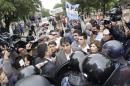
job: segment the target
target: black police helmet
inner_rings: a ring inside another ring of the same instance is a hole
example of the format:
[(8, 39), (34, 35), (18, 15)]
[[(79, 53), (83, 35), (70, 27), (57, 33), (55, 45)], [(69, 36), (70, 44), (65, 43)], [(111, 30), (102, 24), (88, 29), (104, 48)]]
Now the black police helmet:
[(130, 86), (130, 66), (128, 62), (126, 66), (126, 63), (125, 65), (119, 64), (116, 65), (116, 69), (114, 71), (104, 84), (103, 86)]
[(77, 72), (77, 70), (72, 68), (70, 62), (71, 61), (68, 61), (58, 67), (56, 71), (55, 77), (56, 81), (56, 86), (61, 86), (61, 84), (64, 78), (67, 77), (68, 77), (72, 74), (78, 74), (79, 73), (79, 69)]
[(106, 25), (111, 23), (111, 22), (110, 18), (106, 18), (103, 20), (103, 24)]
[(61, 84), (62, 79), (70, 74), (67, 73), (70, 71), (71, 71), (70, 65), (70, 61), (68, 61), (58, 67), (56, 70), (55, 77), (57, 86), (60, 86)]
[(68, 78), (68, 79), (70, 86), (90, 86), (90, 84), (87, 80), (87, 78), (81, 73), (77, 73), (79, 74), (70, 74)]
[(30, 76), (36, 74), (35, 67), (33, 66), (28, 66), (20, 70), (20, 75), (21, 73), (22, 78)]
[(17, 48), (26, 48), (26, 44), (28, 44), (24, 41), (20, 40), (21, 41), (16, 42), (14, 46)]
[[(57, 67), (54, 63), (48, 61), (42, 68), (41, 66), (42, 74), (42, 75), (50, 78), (54, 78)], [(53, 70), (53, 71), (52, 72), (52, 70)]]
[(105, 55), (109, 56), (110, 59), (116, 59), (123, 56), (124, 54), (124, 48), (121, 42), (120, 42), (116, 40), (112, 40), (107, 42), (103, 45), (102, 50), (102, 51)]
[(34, 76), (30, 76), (22, 79), (18, 81), (15, 85), (16, 86), (52, 86), (50, 82), (45, 78), (41, 76), (37, 75), (32, 75)]
[(80, 64), (81, 62), (82, 64), (82, 62), (85, 58), (85, 57), (87, 54), (85, 52), (81, 51), (75, 51), (75, 52), (71, 54), (70, 59), (70, 64), (72, 68), (79, 70), (80, 66), (79, 68)]
[(105, 84), (105, 82), (109, 77), (113, 71), (114, 71), (115, 67), (112, 61), (104, 56), (105, 55), (99, 54), (92, 54), (90, 55), (84, 60), (82, 65), (82, 69), (85, 74), (87, 74), (88, 81), (89, 81), (95, 84), (102, 85), (104, 82)]

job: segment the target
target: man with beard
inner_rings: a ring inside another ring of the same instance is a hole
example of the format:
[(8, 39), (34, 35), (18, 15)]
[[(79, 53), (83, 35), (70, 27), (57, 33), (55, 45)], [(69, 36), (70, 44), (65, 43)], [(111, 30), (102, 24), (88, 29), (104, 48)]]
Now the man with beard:
[(26, 42), (22, 41), (20, 41), (16, 43), (17, 49), (17, 51), (19, 55), (20, 56), (25, 57), (23, 56), (27, 54), (26, 46)]
[(24, 59), (24, 57), (27, 53), (26, 46), (26, 42), (22, 41), (18, 41), (15, 45), (17, 49), (18, 56), (14, 59), (14, 63), (13, 64), (16, 69), (19, 69), (19, 67), (23, 67), (24, 65), (23, 57)]
[(113, 39), (112, 34), (108, 31), (110, 30), (106, 29), (103, 31), (103, 37), (101, 41), (101, 46), (106, 42)]
[(56, 58), (56, 54), (58, 51), (58, 49), (56, 47), (57, 45), (55, 41), (50, 41), (48, 44), (48, 46), (50, 49), (52, 53), (51, 57), (53, 62), (55, 63)]

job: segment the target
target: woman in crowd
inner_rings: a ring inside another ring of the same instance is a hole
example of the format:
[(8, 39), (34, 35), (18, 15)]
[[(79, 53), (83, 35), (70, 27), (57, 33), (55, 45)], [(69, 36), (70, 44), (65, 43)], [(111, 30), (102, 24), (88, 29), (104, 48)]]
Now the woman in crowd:
[(100, 52), (100, 46), (99, 42), (94, 42), (90, 44), (90, 54), (94, 54)]

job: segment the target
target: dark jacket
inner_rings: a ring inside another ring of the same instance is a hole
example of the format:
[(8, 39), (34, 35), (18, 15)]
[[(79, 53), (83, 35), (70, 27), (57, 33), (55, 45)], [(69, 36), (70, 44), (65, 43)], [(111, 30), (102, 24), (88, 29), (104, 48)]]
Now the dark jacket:
[(124, 32), (117, 26), (113, 26), (110, 30), (109, 28), (110, 34), (113, 34), (111, 35), (115, 38), (114, 39), (119, 41), (123, 43), (127, 40), (125, 40), (126, 38)]
[(41, 70), (41, 75), (46, 76), (44, 77), (54, 78), (55, 72), (57, 68), (57, 66), (52, 62), (44, 58), (42, 58), (38, 57), (37, 59), (36, 57), (35, 64), (41, 63), (47, 61), (47, 63), (42, 67), (41, 68), (42, 72)]
[(1, 86), (14, 86), (16, 82), (20, 79), (20, 76), (18, 75), (19, 73), (13, 68), (9, 59), (3, 61), (3, 66), (2, 66), (4, 70), (7, 75), (9, 82), (6, 84), (1, 84)]
[(8, 83), (0, 84), (0, 86), (14, 86), (15, 84), (18, 80), (18, 76), (14, 75), (16, 74), (11, 74), (13, 75), (8, 76)]
[[(56, 65), (59, 66), (60, 66), (68, 61), (66, 57), (65, 53), (63, 49), (60, 49), (58, 53), (56, 53)], [(77, 47), (72, 47), (72, 51), (74, 52), (77, 51), (81, 51), (81, 48)]]

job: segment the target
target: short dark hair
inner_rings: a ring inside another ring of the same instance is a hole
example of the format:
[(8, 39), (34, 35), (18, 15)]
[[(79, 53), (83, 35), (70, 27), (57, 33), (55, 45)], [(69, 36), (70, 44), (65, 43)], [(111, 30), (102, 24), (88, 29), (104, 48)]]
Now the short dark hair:
[(49, 45), (53, 45), (57, 46), (57, 43), (55, 41), (51, 41), (48, 43), (48, 47)]
[(41, 58), (45, 57), (45, 54), (48, 48), (46, 43), (44, 43), (39, 45), (38, 45), (37, 49), (37, 53), (38, 57), (42, 57)]
[(50, 33), (48, 34), (52, 35), (52, 32), (55, 32), (55, 30), (50, 30)]
[(94, 27), (97, 25), (97, 21), (93, 19), (91, 19), (90, 22), (93, 28)]
[(72, 43), (70, 39), (67, 37), (63, 37), (62, 39), (61, 37), (60, 44), (61, 46), (66, 43), (72, 44), (70, 43)]
[(69, 29), (66, 29), (65, 32), (68, 33), (72, 30)]
[(87, 36), (86, 32), (84, 32), (79, 36), (83, 36), (84, 39), (87, 39)]
[(97, 24), (96, 27), (97, 30), (100, 30), (100, 25)]
[(30, 60), (30, 65), (34, 64), (33, 63), (33, 57), (31, 55), (27, 54), (24, 56), (24, 61), (25, 59), (26, 58), (29, 62)]
[(78, 33), (76, 34), (81, 35), (81, 32), (79, 30), (75, 29), (73, 33)]

